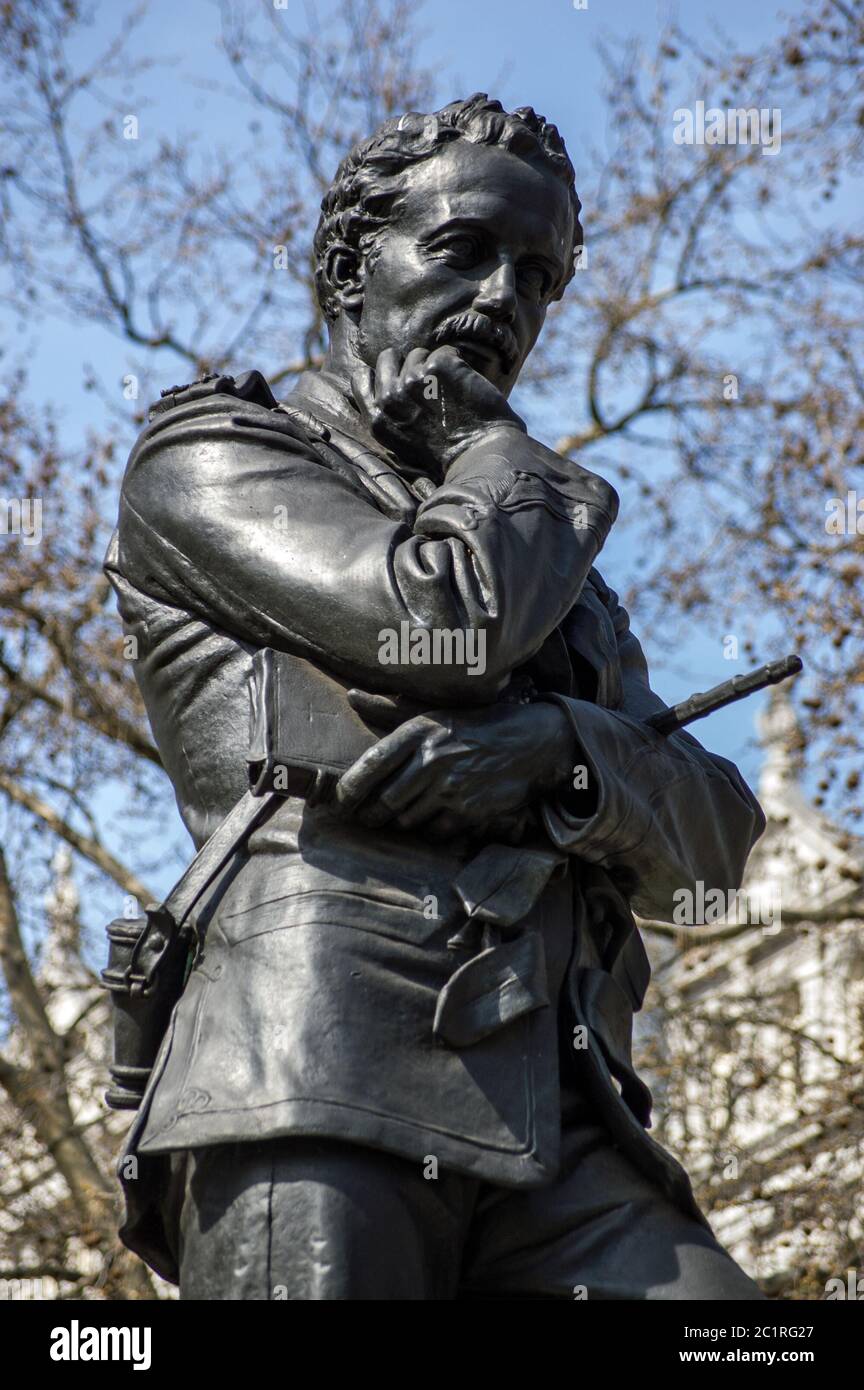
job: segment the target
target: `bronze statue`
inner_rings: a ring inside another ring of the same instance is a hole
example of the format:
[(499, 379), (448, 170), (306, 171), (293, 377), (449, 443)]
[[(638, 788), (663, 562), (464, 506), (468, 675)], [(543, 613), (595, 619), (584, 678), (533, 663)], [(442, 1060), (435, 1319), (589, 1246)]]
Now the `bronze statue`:
[[(213, 377), (164, 393), (130, 458), (107, 566), (127, 632), (138, 639), (137, 679), (182, 816), (199, 850), (238, 807), (180, 913), (157, 912), (116, 978), (141, 1002), (179, 916), (192, 951), (161, 971), (178, 997), (120, 1167), (128, 1208), (122, 1239), (191, 1299), (453, 1299), (457, 1298), (756, 1299), (762, 1294), (715, 1241), (680, 1166), (646, 1134), (652, 1097), (631, 1064), (631, 1026), (648, 984), (649, 964), (630, 910), (670, 921), (674, 891), (695, 883), (735, 889), (765, 819), (735, 768), (680, 731), (664, 736), (648, 723), (662, 711), (627, 615), (594, 566), (619, 507), (611, 485), (531, 438), (507, 400), (553, 301), (564, 294), (582, 238), (573, 169), (557, 129), (528, 107), (509, 114), (482, 93), (434, 112), (390, 120), (346, 156), (324, 201), (315, 241), (317, 291), (331, 336), (327, 362), (278, 403), (260, 373)], [(150, 1069), (118, 1056), (121, 1102), (136, 1105)]]

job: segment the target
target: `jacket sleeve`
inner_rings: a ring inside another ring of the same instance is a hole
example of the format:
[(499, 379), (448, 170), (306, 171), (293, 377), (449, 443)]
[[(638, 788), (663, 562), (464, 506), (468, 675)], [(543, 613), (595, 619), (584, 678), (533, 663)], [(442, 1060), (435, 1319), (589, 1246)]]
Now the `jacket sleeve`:
[(575, 801), (566, 795), (545, 800), (540, 811), (548, 835), (556, 847), (621, 874), (635, 911), (646, 918), (672, 922), (676, 892), (687, 889), (698, 899), (697, 882), (701, 881), (705, 895), (712, 889), (738, 890), (750, 850), (765, 828), (763, 810), (731, 761), (709, 753), (685, 731), (662, 737), (642, 721), (668, 706), (651, 690), (643, 648), (630, 630), (628, 615), (610, 590), (605, 591), (616, 634), (624, 695), (619, 709), (611, 710), (582, 700), (550, 695), (567, 712), (577, 738), (576, 760), (587, 767), (588, 789), (593, 795), (593, 812), (585, 817), (574, 813)]
[[(194, 613), (244, 641), (297, 652), (374, 690), (396, 691), (427, 702), (484, 704), (494, 699), (513, 669), (534, 653), (572, 605), (617, 513), (617, 494), (603, 480), (561, 459), (512, 425), (497, 427), (455, 461), (442, 485), (402, 520), (382, 512), (352, 467), (331, 468), (287, 415), (216, 394), (157, 416), (141, 435), (127, 467), (121, 496), (118, 565), (125, 577), (146, 592)], [(471, 675), (457, 665), (381, 665), (381, 630), (399, 630), (404, 621), (413, 629), (475, 629), (485, 634), (485, 673)]]

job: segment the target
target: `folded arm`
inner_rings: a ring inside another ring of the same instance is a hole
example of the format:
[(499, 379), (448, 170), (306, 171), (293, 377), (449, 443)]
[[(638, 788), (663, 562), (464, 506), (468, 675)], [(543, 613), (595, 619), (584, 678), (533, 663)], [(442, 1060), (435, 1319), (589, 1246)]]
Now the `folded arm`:
[[(329, 467), (284, 414), (215, 395), (160, 415), (142, 434), (130, 459), (122, 492), (119, 528), (119, 564), (129, 581), (252, 643), (296, 651), (373, 689), (398, 691), (425, 702), (483, 704), (493, 700), (513, 669), (533, 654), (575, 601), (618, 510), (616, 492), (601, 479), (561, 459), (510, 424), (491, 429), (454, 461), (443, 484), (418, 507), (412, 523), (392, 519), (375, 506), (358, 473)], [(454, 665), (381, 665), (381, 629), (399, 630), (404, 621), (412, 628), (474, 629), (485, 634), (486, 670), (478, 676)]]

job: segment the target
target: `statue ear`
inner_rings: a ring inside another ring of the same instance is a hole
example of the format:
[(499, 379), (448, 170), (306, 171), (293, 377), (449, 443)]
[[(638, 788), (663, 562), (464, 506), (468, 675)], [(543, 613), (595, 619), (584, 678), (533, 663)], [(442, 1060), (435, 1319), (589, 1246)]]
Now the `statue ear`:
[(342, 244), (336, 244), (329, 249), (326, 256), (325, 267), (326, 276), (332, 288), (333, 296), (341, 310), (350, 313), (360, 311), (363, 303), (364, 273), (362, 258), (358, 252)]

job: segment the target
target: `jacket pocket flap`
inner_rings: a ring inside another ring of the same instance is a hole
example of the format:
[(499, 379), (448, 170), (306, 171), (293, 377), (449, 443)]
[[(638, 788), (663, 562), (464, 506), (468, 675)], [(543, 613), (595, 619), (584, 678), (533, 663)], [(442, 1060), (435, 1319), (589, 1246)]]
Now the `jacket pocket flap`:
[(467, 1047), (524, 1015), (549, 1004), (544, 947), (538, 932), (528, 932), (515, 940), (483, 951), (458, 969), (439, 993), (433, 1027), (434, 1035), (453, 1047)]
[(276, 896), (250, 904), (241, 910), (220, 914), (216, 921), (229, 945), (234, 946), (273, 931), (324, 923), (367, 931), (373, 934), (422, 946), (443, 929), (441, 921), (433, 916), (428, 918), (419, 907), (415, 909), (368, 893), (311, 888)]
[(511, 926), (521, 921), (529, 912), (551, 879), (565, 870), (568, 864), (568, 856), (556, 852), (491, 844), (484, 847), (460, 872), (453, 885), (469, 919), (485, 921), (503, 927)]

